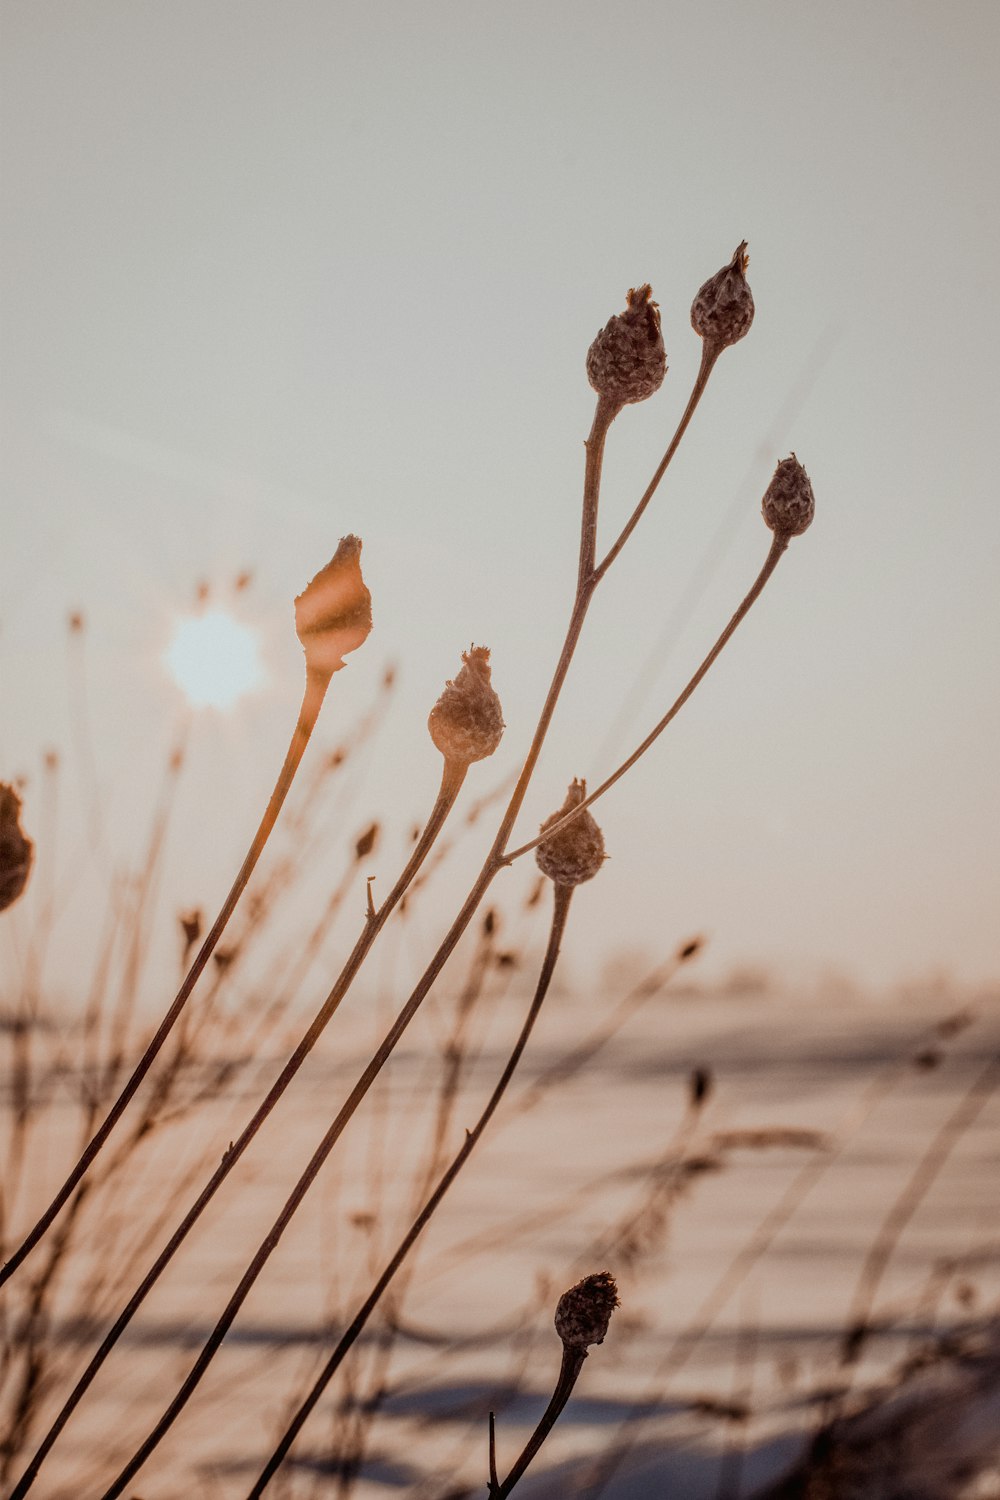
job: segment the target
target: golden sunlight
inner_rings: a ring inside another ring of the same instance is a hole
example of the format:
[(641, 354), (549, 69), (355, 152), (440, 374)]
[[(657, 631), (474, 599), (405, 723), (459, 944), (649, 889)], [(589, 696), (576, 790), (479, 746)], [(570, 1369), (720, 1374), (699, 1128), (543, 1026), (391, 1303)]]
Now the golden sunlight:
[(179, 620), (163, 660), (172, 677), (194, 707), (209, 706), (221, 709), (230, 708), (243, 695), (260, 685), (263, 676), (255, 631), (222, 610), (217, 609)]

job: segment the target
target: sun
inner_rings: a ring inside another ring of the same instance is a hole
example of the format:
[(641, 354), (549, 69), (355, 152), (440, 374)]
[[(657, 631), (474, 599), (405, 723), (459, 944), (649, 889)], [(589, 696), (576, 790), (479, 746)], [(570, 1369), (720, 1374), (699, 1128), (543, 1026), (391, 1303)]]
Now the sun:
[(163, 657), (167, 669), (193, 707), (209, 706), (220, 709), (229, 709), (244, 695), (260, 685), (263, 678), (256, 633), (223, 610), (216, 609), (177, 620), (171, 642)]

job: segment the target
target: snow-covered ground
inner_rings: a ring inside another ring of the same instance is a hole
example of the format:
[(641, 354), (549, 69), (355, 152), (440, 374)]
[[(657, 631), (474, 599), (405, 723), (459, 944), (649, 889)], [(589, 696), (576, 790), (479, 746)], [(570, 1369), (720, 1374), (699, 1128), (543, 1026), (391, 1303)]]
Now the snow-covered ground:
[[(849, 1416), (879, 1390), (887, 1415), (874, 1444), (852, 1425), (851, 1440), (903, 1474), (901, 1410), (929, 1452), (975, 1451), (962, 1493), (978, 1500), (1000, 1493), (986, 1460), (997, 1453), (997, 1315), (1000, 1302), (1000, 1076), (986, 1071), (1000, 1050), (998, 996), (868, 1001), (846, 994), (820, 1001), (764, 994), (710, 994), (682, 986), (650, 999), (587, 1065), (533, 1093), (531, 1083), (604, 1022), (608, 997), (554, 993), (499, 1116), (422, 1241), (394, 1311), (399, 1333), (384, 1368), (377, 1322), (304, 1431), (275, 1495), (342, 1494), (331, 1478), (331, 1445), (350, 1430), (350, 1392), (374, 1410), (358, 1497), (485, 1495), (488, 1411), (496, 1409), (500, 1474), (520, 1450), (552, 1389), (560, 1358), (551, 1316), (558, 1294), (586, 1272), (608, 1268), (618, 1277), (622, 1302), (605, 1345), (592, 1351), (567, 1410), (518, 1491), (526, 1498), (743, 1497), (779, 1480), (825, 1415)], [(437, 1045), (448, 1029), (442, 1001), (415, 1028), (271, 1260), (198, 1394), (131, 1489), (143, 1499), (244, 1496), (329, 1345), (328, 1333), (354, 1310), (405, 1224), (436, 1111)], [(158, 1416), (356, 1072), (374, 1017), (359, 1005), (339, 1018), (294, 1091), (157, 1288), (53, 1452), (35, 1489), (38, 1496), (94, 1496)], [(122, 1205), (140, 1270), (163, 1242), (148, 1226), (157, 1204), (171, 1199), (173, 1218), (193, 1195), (197, 1162), (217, 1159), (250, 1109), (246, 1096), (224, 1098), (152, 1143)], [(497, 1074), (526, 1002), (516, 986), (483, 1001), (475, 1055), (446, 1133), (454, 1150)], [(67, 1292), (59, 1334), (64, 1375), (83, 1364), (85, 1349), (138, 1277), (133, 1273), (85, 1309)], [(869, 1306), (858, 1284), (867, 1256), (875, 1328), (848, 1365), (840, 1362), (845, 1328)], [(932, 1465), (918, 1463), (924, 1486), (898, 1492), (941, 1500), (960, 1491)], [(689, 1104), (690, 1071), (710, 1068), (713, 1086), (700, 1109)], [(831, 1494), (896, 1495), (895, 1488), (858, 1487), (856, 1478)], [(962, 1334), (949, 1361), (941, 1334)]]

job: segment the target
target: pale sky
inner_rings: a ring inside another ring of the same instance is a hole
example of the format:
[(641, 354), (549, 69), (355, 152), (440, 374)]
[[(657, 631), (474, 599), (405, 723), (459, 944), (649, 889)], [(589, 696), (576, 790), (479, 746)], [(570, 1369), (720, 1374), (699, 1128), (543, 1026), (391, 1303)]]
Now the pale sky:
[[(599, 595), (518, 831), (527, 839), (575, 775), (601, 780), (660, 717), (750, 584), (768, 548), (758, 502), (776, 461), (793, 449), (812, 476), (818, 513), (704, 687), (645, 761), (597, 810), (612, 861), (580, 899), (567, 957), (579, 976), (622, 947), (661, 955), (694, 930), (711, 933), (714, 971), (753, 961), (793, 973), (839, 971), (876, 986), (943, 973), (971, 983), (999, 978), (1000, 506), (996, 486), (999, 6), (989, 3), (534, 3), (157, 0), (2, 4), (2, 532), (0, 536), (0, 779), (28, 773), (25, 819), (38, 836), (38, 762), (49, 745), (73, 753), (64, 621), (70, 608), (86, 612), (94, 750), (122, 840), (144, 829), (180, 701), (160, 662), (173, 622), (205, 579), (219, 599), (242, 568), (256, 575), (237, 609), (262, 631), (268, 683), (229, 715), (199, 713), (168, 889), (217, 904), (243, 852), (284, 749), (302, 678), (291, 599), (351, 530), (362, 536), (376, 630), (334, 683), (323, 729), (329, 744), (372, 697), (386, 661), (399, 664), (400, 693), (351, 827), (375, 810), (400, 833), (428, 809), (440, 768), (423, 720), (469, 642), (489, 644), (509, 729), (494, 764), (475, 773), (472, 797), (517, 765), (529, 739), (572, 604), (584, 439), (594, 405), (583, 367), (588, 343), (633, 286), (648, 279), (660, 304), (670, 370), (659, 396), (620, 415), (608, 444), (601, 533), (610, 540), (646, 484), (682, 408), (700, 356), (688, 313), (694, 293), (746, 237), (757, 317), (749, 337), (724, 356), (670, 476)], [(375, 864), (383, 890), (393, 881), (398, 837)]]

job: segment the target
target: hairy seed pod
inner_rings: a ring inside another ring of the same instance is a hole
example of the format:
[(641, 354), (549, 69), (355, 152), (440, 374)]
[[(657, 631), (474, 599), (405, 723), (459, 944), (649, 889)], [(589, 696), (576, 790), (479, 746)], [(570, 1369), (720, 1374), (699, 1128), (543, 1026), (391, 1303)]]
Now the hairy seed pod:
[(643, 400), (658, 391), (666, 372), (666, 359), (657, 304), (653, 300), (649, 284), (628, 291), (626, 311), (612, 317), (590, 346), (586, 363), (589, 382), (602, 398), (618, 406)]
[(463, 664), (455, 679), (447, 682), (444, 690), (432, 709), (428, 719), (428, 728), (434, 743), (447, 760), (467, 765), (492, 755), (499, 745), (505, 727), (499, 698), (491, 684), (490, 653), (488, 648), (473, 646), (462, 657)]
[(707, 343), (718, 351), (737, 342), (749, 332), (754, 316), (754, 301), (745, 275), (748, 259), (745, 240), (739, 245), (731, 261), (701, 287), (692, 304), (691, 319), (694, 329)]
[(13, 904), (24, 891), (30, 872), (33, 855), (33, 846), (20, 827), (21, 800), (12, 787), (0, 782), (0, 912)]
[(362, 577), (360, 562), (362, 543), (356, 536), (348, 535), (341, 539), (334, 557), (311, 581), (295, 601), (296, 630), (304, 651), (308, 671), (326, 679), (345, 665), (344, 656), (364, 643), (372, 627), (371, 597)]
[[(538, 845), (536, 849), (536, 861), (540, 869), (557, 885), (573, 887), (594, 877), (600, 869), (605, 859), (605, 847), (602, 832), (589, 811), (585, 809), (566, 827)], [(563, 806), (541, 824), (540, 833), (558, 822), (582, 803), (586, 796), (586, 781), (575, 780), (570, 784)]]
[(612, 1313), (620, 1304), (615, 1279), (609, 1272), (603, 1271), (584, 1278), (562, 1295), (557, 1305), (554, 1322), (557, 1332), (565, 1347), (585, 1350), (588, 1346), (602, 1343), (608, 1331)]
[(779, 462), (762, 501), (762, 513), (766, 523), (772, 531), (787, 538), (802, 534), (812, 522), (815, 508), (813, 491), (808, 475), (793, 453), (787, 458)]

